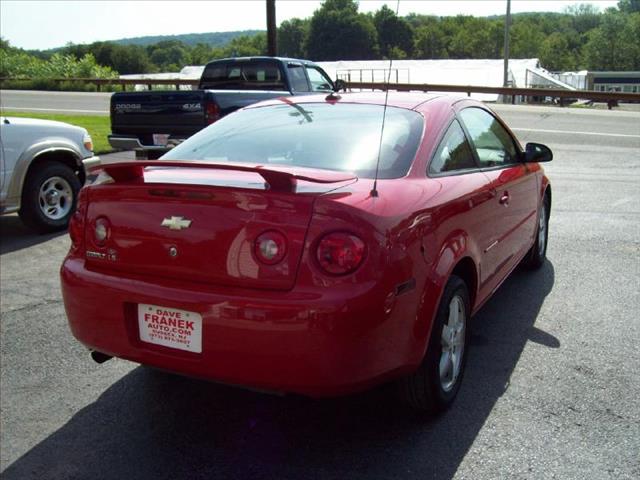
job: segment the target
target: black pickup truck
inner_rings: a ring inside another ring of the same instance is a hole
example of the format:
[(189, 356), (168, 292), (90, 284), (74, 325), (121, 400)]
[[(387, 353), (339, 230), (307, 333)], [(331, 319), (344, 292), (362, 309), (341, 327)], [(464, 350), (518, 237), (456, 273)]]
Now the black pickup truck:
[(117, 149), (134, 149), (139, 157), (157, 158), (169, 149), (223, 116), (245, 106), (264, 100), (281, 96), (302, 95), (334, 91), (336, 85), (321, 68), (310, 61), (286, 58), (268, 57), (243, 57), (213, 61), (207, 64), (200, 79), (198, 90), (133, 92), (116, 93), (112, 95), (110, 108), (112, 133), (109, 137), (110, 145)]

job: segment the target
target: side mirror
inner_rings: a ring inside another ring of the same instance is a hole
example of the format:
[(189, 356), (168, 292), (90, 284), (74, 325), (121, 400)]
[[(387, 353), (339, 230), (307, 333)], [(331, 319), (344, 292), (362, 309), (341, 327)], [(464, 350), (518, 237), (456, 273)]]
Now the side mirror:
[(346, 91), (346, 83), (344, 80), (340, 79), (336, 79), (334, 82), (334, 89), (332, 89), (336, 92), (338, 92), (341, 90)]
[(525, 162), (550, 162), (553, 158), (553, 154), (550, 148), (545, 145), (531, 142), (526, 144), (525, 153)]

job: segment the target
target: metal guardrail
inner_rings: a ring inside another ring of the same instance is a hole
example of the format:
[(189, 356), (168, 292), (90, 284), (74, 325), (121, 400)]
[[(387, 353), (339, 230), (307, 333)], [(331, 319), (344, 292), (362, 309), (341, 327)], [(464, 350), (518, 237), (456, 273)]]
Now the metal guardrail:
[(384, 90), (412, 91), (435, 92), (450, 92), (465, 93), (469, 96), (473, 93), (497, 94), (514, 98), (518, 96), (531, 97), (553, 97), (563, 99), (569, 98), (574, 99), (584, 99), (603, 102), (620, 101), (640, 102), (640, 94), (636, 93), (610, 92), (601, 92), (586, 90), (568, 90), (536, 88), (495, 87), (434, 84), (404, 84), (392, 83), (388, 85), (383, 83), (351, 82), (347, 84), (347, 89), (361, 89)]
[[(568, 90), (537, 88), (494, 87), (467, 85), (392, 83), (388, 85), (384, 83), (360, 82), (347, 82), (346, 89), (385, 90), (412, 91), (435, 92), (446, 92), (465, 93), (469, 96), (473, 93), (497, 94), (510, 97), (513, 103), (517, 96), (530, 97), (550, 97), (562, 99), (584, 99), (603, 102), (614, 102), (618, 101), (635, 102), (640, 102), (640, 93), (601, 92), (586, 90)], [(45, 79), (0, 77), (0, 87), (7, 81), (34, 81), (38, 80), (58, 82), (82, 82), (96, 85), (98, 92), (104, 85), (115, 85), (122, 86), (124, 91), (127, 85), (146, 85), (150, 91), (154, 85), (172, 85), (177, 89), (185, 85), (197, 87), (200, 80), (172, 79), (124, 79), (120, 78), (114, 79), (90, 78), (51, 78)]]
[(176, 90), (181, 86), (185, 85), (198, 87), (200, 80), (170, 79), (128, 79), (116, 78), (112, 79), (96, 78), (28, 78), (22, 77), (16, 78), (0, 77), (0, 88), (5, 82), (14, 81), (48, 81), (60, 83), (67, 82), (76, 82), (96, 85), (97, 91), (101, 91), (101, 86), (112, 85), (122, 86), (123, 91), (129, 85), (146, 85), (149, 91), (153, 86), (160, 85), (164, 86), (167, 85), (175, 86)]

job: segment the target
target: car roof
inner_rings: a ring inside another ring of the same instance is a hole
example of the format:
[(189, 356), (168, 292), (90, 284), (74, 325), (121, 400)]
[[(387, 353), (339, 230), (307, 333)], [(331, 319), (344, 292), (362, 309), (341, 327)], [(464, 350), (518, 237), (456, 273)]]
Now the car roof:
[(372, 92), (342, 93), (330, 95), (325, 94), (297, 96), (293, 97), (281, 97), (264, 101), (245, 108), (254, 108), (280, 104), (284, 101), (291, 104), (318, 103), (325, 103), (336, 104), (343, 103), (358, 104), (383, 105), (386, 103), (389, 106), (415, 110), (440, 109), (450, 107), (455, 103), (468, 97), (463, 97), (450, 95), (418, 92), (402, 92), (390, 91), (387, 98), (384, 92)]

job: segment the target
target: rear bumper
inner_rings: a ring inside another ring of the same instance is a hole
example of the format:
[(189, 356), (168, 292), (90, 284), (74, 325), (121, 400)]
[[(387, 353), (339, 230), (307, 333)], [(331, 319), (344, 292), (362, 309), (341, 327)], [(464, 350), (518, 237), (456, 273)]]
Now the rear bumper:
[(108, 135), (108, 140), (110, 144), (114, 149), (127, 150), (138, 150), (151, 151), (164, 152), (181, 143), (186, 138), (169, 138), (169, 146), (146, 145), (142, 144), (139, 138), (134, 136), (113, 135)]
[[(275, 292), (226, 289), (181, 284), (170, 280), (133, 279), (87, 270), (82, 258), (68, 256), (61, 269), (62, 292), (71, 330), (75, 337), (88, 347), (107, 354), (174, 372), (247, 387), (297, 393), (313, 396), (333, 396), (363, 389), (416, 368), (415, 342), (411, 341), (411, 318), (403, 307), (394, 314), (385, 314), (375, 285), (354, 285), (353, 290), (338, 292), (332, 290)], [(202, 354), (186, 352), (143, 342), (139, 338), (137, 323), (137, 303), (144, 303), (197, 312), (203, 317)]]

